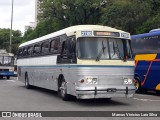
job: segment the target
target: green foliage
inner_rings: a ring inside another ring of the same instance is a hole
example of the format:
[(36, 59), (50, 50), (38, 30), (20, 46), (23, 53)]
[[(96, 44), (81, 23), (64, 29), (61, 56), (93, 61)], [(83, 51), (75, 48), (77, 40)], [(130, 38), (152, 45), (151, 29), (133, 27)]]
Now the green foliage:
[(97, 24), (98, 20), (99, 20), (100, 12), (100, 3), (103, 1), (101, 0), (66, 0), (44, 0), (44, 1), (41, 6), (42, 10), (43, 8), (43, 13), (39, 15), (39, 20), (44, 20), (49, 19), (53, 18), (51, 19), (57, 18), (60, 23), (61, 25), (62, 23), (63, 27), (66, 27), (79, 24)]
[(108, 25), (114, 27), (119, 28), (126, 31), (130, 32), (131, 34), (136, 33), (136, 28), (137, 26), (141, 26), (146, 20), (147, 19), (149, 19), (151, 11), (150, 5), (146, 2), (142, 1), (138, 1), (134, 0), (134, 2), (132, 2), (128, 0), (122, 0), (124, 1), (116, 2), (111, 6), (110, 6), (104, 10), (104, 14), (101, 17), (101, 21), (104, 25)]
[[(9, 51), (10, 35), (10, 29), (0, 29), (0, 49), (7, 49), (5, 50)], [(22, 38), (21, 36), (21, 32), (18, 30), (15, 31), (14, 29), (12, 32), (12, 53), (17, 54), (18, 47), (21, 42)]]
[(152, 29), (160, 28), (160, 13), (159, 13), (153, 17), (150, 18), (141, 25), (142, 26), (137, 27), (137, 29), (136, 33), (144, 33), (150, 31)]

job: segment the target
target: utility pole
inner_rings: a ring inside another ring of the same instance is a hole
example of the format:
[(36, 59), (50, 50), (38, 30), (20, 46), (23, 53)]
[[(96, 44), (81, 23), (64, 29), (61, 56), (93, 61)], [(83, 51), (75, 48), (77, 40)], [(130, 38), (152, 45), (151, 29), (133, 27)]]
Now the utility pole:
[(13, 8), (14, 0), (12, 0), (12, 4), (11, 17), (11, 22), (10, 35), (10, 40), (9, 44), (10, 42), (9, 47), (9, 51), (11, 54), (12, 50), (12, 29), (13, 17)]

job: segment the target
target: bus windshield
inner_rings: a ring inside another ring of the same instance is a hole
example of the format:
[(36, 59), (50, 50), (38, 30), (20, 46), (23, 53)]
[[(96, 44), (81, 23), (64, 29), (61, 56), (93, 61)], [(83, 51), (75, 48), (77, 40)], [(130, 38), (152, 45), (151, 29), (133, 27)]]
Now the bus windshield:
[(122, 39), (110, 38), (86, 38), (82, 37), (84, 38), (78, 38), (78, 58), (81, 59), (93, 59), (97, 61), (102, 60), (106, 60), (110, 59), (115, 60), (123, 60), (127, 58), (132, 58), (132, 54), (129, 40)]
[(3, 66), (13, 66), (14, 64), (14, 60), (12, 56), (0, 56), (0, 65)]

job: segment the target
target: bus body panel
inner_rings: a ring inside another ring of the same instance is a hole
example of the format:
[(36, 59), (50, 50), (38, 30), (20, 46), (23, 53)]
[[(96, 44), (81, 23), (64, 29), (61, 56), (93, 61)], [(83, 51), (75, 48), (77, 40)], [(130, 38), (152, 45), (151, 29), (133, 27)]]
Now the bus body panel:
[[(56, 57), (54, 56), (47, 56), (49, 57), (44, 57), (33, 65), (28, 63), (30, 62), (28, 61), (36, 61), (40, 58), (29, 58), (25, 60), (21, 59), (18, 64), (21, 65), (17, 68), (21, 71), (21, 75), (19, 76), (19, 80), (25, 82), (25, 74), (27, 73), (31, 85), (49, 89), (57, 91), (58, 89), (58, 81), (57, 81), (60, 74), (63, 74), (65, 81), (66, 79), (67, 85), (67, 90), (68, 94), (70, 94), (82, 99), (96, 98), (100, 97), (101, 98), (108, 97), (106, 98), (115, 97), (132, 97), (136, 88), (132, 85), (124, 85), (124, 78), (128, 78), (133, 79), (134, 75), (134, 71), (133, 60), (131, 65), (130, 66), (120, 65), (104, 65), (104, 61), (102, 61), (98, 63), (102, 65), (85, 65), (71, 64), (55, 65), (55, 61)], [(86, 84), (85, 80), (83, 84), (79, 82), (81, 79), (85, 79), (84, 80), (89, 77), (98, 79), (98, 84)], [(107, 92), (108, 89), (116, 89), (116, 92)], [(97, 90), (97, 95), (95, 95), (95, 86)], [(128, 94), (126, 94), (126, 87), (128, 87)], [(50, 60), (53, 63), (48, 64)], [(131, 63), (131, 61), (128, 62)], [(21, 64), (24, 63), (26, 64)]]
[[(140, 78), (141, 83), (141, 87), (145, 89), (158, 90), (160, 89), (156, 87), (160, 84), (160, 73), (159, 75), (160, 71), (160, 65), (159, 54), (157, 54), (156, 58), (153, 60), (146, 60), (148, 59), (141, 60), (137, 60), (138, 62), (135, 70), (135, 74)], [(142, 55), (138, 55), (136, 56), (140, 56)], [(149, 55), (148, 56), (149, 58)]]
[(154, 29), (156, 30), (152, 30), (148, 33), (140, 34), (131, 36), (131, 40), (133, 51), (134, 54), (136, 55), (135, 58), (136, 65), (135, 70), (135, 77), (138, 77), (140, 81), (141, 87), (144, 89), (156, 90), (160, 90), (160, 70), (160, 50), (159, 52), (160, 30), (158, 29)]

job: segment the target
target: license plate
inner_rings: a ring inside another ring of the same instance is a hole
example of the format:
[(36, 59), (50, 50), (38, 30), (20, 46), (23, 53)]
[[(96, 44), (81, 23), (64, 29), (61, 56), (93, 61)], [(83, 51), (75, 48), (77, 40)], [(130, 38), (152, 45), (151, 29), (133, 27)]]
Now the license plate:
[(116, 88), (110, 88), (106, 90), (108, 91), (106, 92), (116, 92)]

